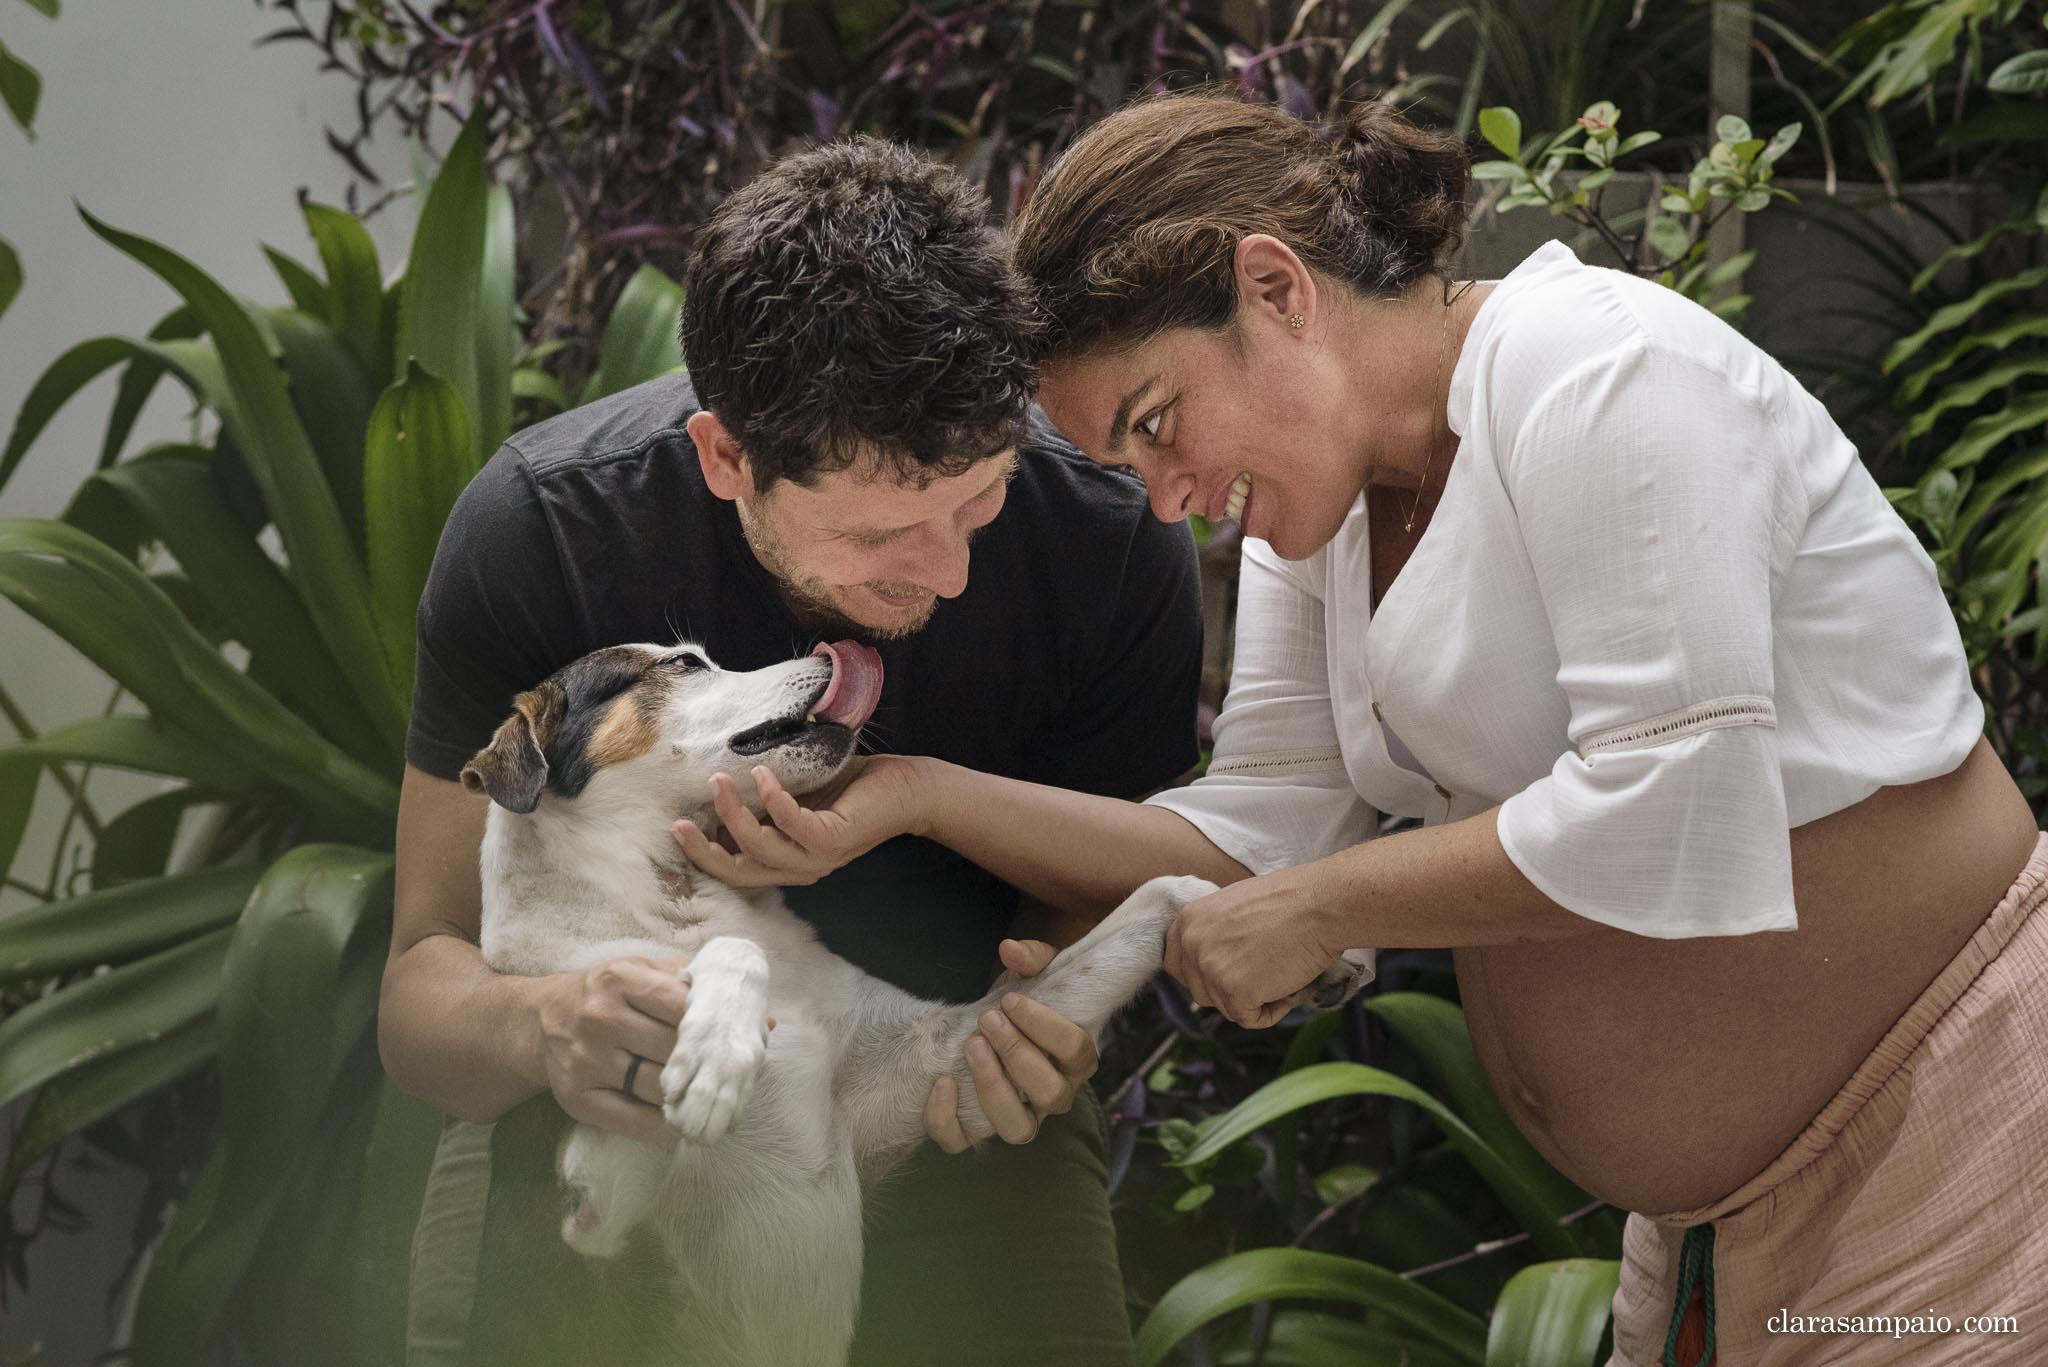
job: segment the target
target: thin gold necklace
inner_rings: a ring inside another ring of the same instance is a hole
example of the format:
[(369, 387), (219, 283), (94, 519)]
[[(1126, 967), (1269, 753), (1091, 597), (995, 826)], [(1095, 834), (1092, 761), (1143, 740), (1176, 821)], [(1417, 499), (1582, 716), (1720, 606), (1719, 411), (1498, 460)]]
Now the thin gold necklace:
[[(1444, 408), (1447, 414), (1452, 372), (1446, 365), (1449, 348), (1451, 311), (1456, 303), (1476, 282), (1468, 280), (1459, 285), (1455, 295), (1451, 291), (1452, 282), (1446, 277), (1443, 283), (1444, 299), (1438, 363), (1438, 370), (1444, 374)], [(1404, 535), (1412, 533), (1436, 451), (1442, 443), (1432, 431), (1429, 453), (1404, 526)]]

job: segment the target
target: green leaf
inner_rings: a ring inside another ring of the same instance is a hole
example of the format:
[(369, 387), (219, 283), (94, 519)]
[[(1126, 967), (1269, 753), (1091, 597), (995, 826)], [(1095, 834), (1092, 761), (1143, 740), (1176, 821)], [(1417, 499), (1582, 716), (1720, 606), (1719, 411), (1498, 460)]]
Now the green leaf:
[(1484, 182), (1521, 180), (1526, 179), (1528, 174), (1526, 168), (1515, 162), (1495, 160), (1477, 163), (1471, 167), (1470, 173), (1473, 179)]
[(41, 79), (36, 70), (12, 55), (4, 42), (0, 42), (0, 98), (24, 133), (34, 140), (33, 125), (41, 91)]
[(1559, 1225), (1550, 1201), (1511, 1163), (1494, 1150), (1474, 1129), (1437, 1099), (1403, 1079), (1382, 1070), (1357, 1064), (1332, 1062), (1314, 1065), (1275, 1079), (1223, 1114), (1207, 1118), (1196, 1127), (1196, 1141), (1172, 1166), (1190, 1167), (1209, 1160), (1260, 1128), (1309, 1105), (1346, 1096), (1381, 1095), (1408, 1101), (1431, 1114), (1452, 1144), (1523, 1225), (1539, 1252), (1552, 1257), (1570, 1257), (1582, 1252), (1576, 1232)]
[(1710, 288), (1736, 281), (1754, 262), (1758, 253), (1753, 248), (1740, 253), (1710, 268), (1704, 276), (1704, 284)]
[(1541, 1157), (1501, 1107), (1478, 1059), (1462, 1010), (1450, 1001), (1423, 993), (1395, 992), (1379, 994), (1363, 1003), (1366, 1010), (1383, 1020), (1395, 1037), (1421, 1061), (1431, 1081), (1453, 1109), (1521, 1178), (1553, 1216), (1562, 1216), (1584, 1206), (1589, 1197)]
[(482, 290), (489, 212), (483, 153), (486, 115), (474, 114), (450, 149), (423, 206), (401, 292), (391, 382), (404, 382), (411, 361), (451, 383), (467, 414), (481, 413), (478, 355), (482, 324)]
[(159, 275), (182, 296), (205, 325), (219, 351), (232, 400), (222, 416), (260, 487), (278, 530), (294, 583), (329, 649), (394, 752), (402, 743), (411, 700), (397, 687), (397, 675), (381, 647), (370, 602), (366, 572), (354, 552), (341, 516), (258, 326), (249, 313), (192, 263), (153, 242), (117, 230), (80, 211), (97, 234)]
[(1977, 237), (1951, 246), (1940, 253), (1914, 278), (1909, 287), (1912, 292), (1917, 294), (1926, 290), (1946, 268), (1952, 265), (1973, 259), (1988, 250), (2010, 233), (2033, 231), (2035, 225), (2025, 220), (2010, 220), (1996, 225)]
[(1921, 516), (1937, 543), (1946, 542), (1952, 529), (1955, 515), (1962, 498), (1961, 484), (1953, 472), (1948, 470), (1936, 470), (1928, 475), (1918, 487), (1918, 505)]
[(301, 208), (327, 274), (325, 289), (330, 305), (321, 313), (339, 332), (367, 373), (380, 376), (388, 373), (379, 351), (379, 328), (383, 302), (383, 288), (375, 243), (359, 220), (345, 211), (306, 199)]
[(2018, 54), (2006, 60), (1993, 70), (1988, 79), (1987, 86), (1994, 93), (2010, 95), (2032, 94), (2048, 89), (2048, 48)]
[(100, 337), (76, 344), (53, 361), (31, 385), (19, 411), (4, 450), (0, 450), (0, 489), (5, 485), (33, 442), (62, 405), (104, 371), (143, 354), (131, 340), (119, 337)]
[(4, 315), (19, 294), (23, 281), (23, 276), (20, 258), (11, 244), (4, 239), (0, 239), (0, 317)]
[(1903, 436), (1909, 440), (1924, 434), (1949, 410), (1971, 407), (1993, 393), (2017, 382), (2035, 376), (2048, 376), (2048, 352), (2031, 355), (1987, 369), (1976, 376), (1948, 387), (1928, 405), (1915, 413), (1904, 430)]
[(1796, 122), (1780, 128), (1760, 154), (1759, 160), (1766, 165), (1773, 165), (1796, 144), (1802, 132), (1802, 125)]
[(536, 401), (547, 405), (557, 412), (567, 411), (572, 405), (559, 382), (554, 376), (536, 366), (523, 366), (513, 372), (511, 389), (514, 398)]
[(221, 927), (166, 950), (74, 983), (24, 1006), (0, 1023), (0, 1106), (61, 1075), (97, 1059), (160, 1038), (204, 1016), (213, 1009), (230, 931)]
[(510, 192), (501, 186), (493, 186), (488, 192), (484, 257), (479, 287), (479, 314), (477, 340), (479, 408), (474, 413), (479, 464), (500, 446), (510, 434), (512, 422), (512, 371), (520, 340), (515, 290), (516, 240), (514, 213)]
[(1979, 349), (2005, 350), (2015, 342), (2048, 336), (2048, 310), (2017, 315), (1996, 327), (1958, 339), (1934, 362), (1910, 375), (1900, 386), (1899, 398), (1902, 403), (1913, 403), (1925, 390), (1927, 385), (1972, 352)]
[(164, 876), (179, 829), (190, 808), (214, 800), (213, 795), (189, 787), (145, 798), (106, 822), (92, 843), (91, 886), (96, 890), (106, 890)]
[(372, 415), (365, 445), (365, 494), (372, 587), (387, 650), (410, 666), (416, 611), (448, 512), (478, 467), (470, 422), (453, 385), (412, 361), (404, 381), (385, 390)]
[(1158, 1367), (1173, 1346), (1198, 1328), (1230, 1312), (1261, 1301), (1287, 1299), (1349, 1302), (1379, 1311), (1457, 1352), (1461, 1360), (1476, 1366), (1483, 1361), (1486, 1332), (1484, 1322), (1452, 1302), (1385, 1269), (1353, 1259), (1296, 1249), (1260, 1248), (1227, 1257), (1187, 1275), (1165, 1293), (1136, 1335), (1135, 1354), (1139, 1367)]
[(1519, 1270), (1502, 1291), (1487, 1329), (1486, 1367), (1593, 1367), (1612, 1309), (1619, 1278), (1620, 1263), (1606, 1260), (1575, 1259), (1537, 1264)]
[(1611, 167), (1606, 167), (1582, 177), (1576, 187), (1579, 193), (1589, 193), (1603, 186), (1618, 173)]
[(1359, 30), (1339, 67), (1337, 75), (1340, 82), (1358, 62), (1363, 59), (1400, 14), (1413, 0), (1387, 0)]
[(317, 316), (293, 310), (265, 310), (257, 316), (270, 325), (278, 341), (288, 381), (292, 407), (311, 444), (322, 475), (348, 535), (350, 549), (360, 554), (365, 542), (362, 493), (364, 432), (376, 397), (370, 378), (341, 334)]
[(1955, 521), (1953, 536), (1957, 542), (1965, 541), (1984, 516), (1997, 501), (2013, 489), (2048, 475), (2048, 446), (2043, 446), (2021, 457), (2002, 463), (1997, 472), (1976, 485)]
[(330, 320), (330, 302), (326, 285), (306, 266), (275, 248), (266, 245), (261, 248), (292, 299), (294, 307), (314, 316)]
[(79, 762), (183, 779), (208, 792), (222, 794), (250, 791), (253, 783), (247, 770), (214, 750), (147, 717), (103, 716), (81, 720), (6, 747), (12, 763), (31, 758), (43, 764)]
[(678, 333), (683, 288), (651, 266), (641, 266), (622, 293), (605, 330), (600, 349), (599, 366), (583, 396), (585, 403), (676, 370), (683, 365)]
[(2007, 439), (2048, 424), (2048, 391), (2021, 397), (2004, 409), (1983, 415), (1967, 424), (1955, 443), (1942, 453), (1936, 465), (1943, 469), (1954, 469), (1975, 464)]
[(1991, 282), (1966, 299), (1937, 310), (1919, 330), (1896, 343), (1888, 350), (1882, 369), (1888, 374), (1921, 350), (1932, 339), (1967, 324), (1991, 304), (2010, 295), (2023, 295), (2048, 282), (2048, 266), (2042, 266)]
[(334, 1090), (345, 1064), (371, 1032), (390, 910), (390, 856), (327, 844), (293, 848), (266, 871), (237, 927), (217, 984), (223, 1131), (220, 1144), (165, 1235), (140, 1296), (135, 1337), (137, 1359), (163, 1362), (204, 1355), (296, 1172), (319, 1159), (319, 1138), (368, 1101)]
[(52, 1079), (37, 1092), (14, 1134), (4, 1169), (0, 1169), (0, 1203), (11, 1201), (21, 1177), (64, 1139), (124, 1109), (206, 1064), (215, 1056), (215, 1035), (211, 1018), (202, 1016), (143, 1044), (93, 1059)]
[(173, 603), (132, 564), (85, 534), (59, 523), (24, 519), (0, 519), (0, 596), (9, 597), (128, 688), (158, 719), (227, 757), (303, 795), (316, 809), (372, 828), (385, 828), (397, 803), (392, 781), (354, 760), (315, 733), (307, 723), (234, 668), (187, 622)]
[(1732, 145), (1751, 140), (1752, 136), (1748, 123), (1739, 117), (1732, 115), (1725, 115), (1720, 117), (1716, 124), (1716, 135), (1719, 142)]
[(1614, 153), (1616, 157), (1661, 140), (1661, 133), (1651, 130), (1644, 130), (1631, 135), (1620, 141)]
[(1372, 1327), (1336, 1315), (1298, 1310), (1282, 1310), (1273, 1315), (1270, 1333), (1259, 1352), (1249, 1346), (1224, 1349), (1216, 1359), (1220, 1367), (1465, 1367), (1471, 1360), (1461, 1353), (1395, 1330)]
[(1315, 1178), (1314, 1185), (1318, 1198), (1327, 1206), (1333, 1206), (1355, 1198), (1379, 1183), (1380, 1175), (1371, 1169), (1355, 1163), (1344, 1163), (1326, 1170)]
[(1685, 226), (1672, 217), (1659, 217), (1651, 225), (1648, 231), (1650, 243), (1667, 261), (1676, 262), (1690, 249), (1692, 238)]
[(1482, 109), (1478, 116), (1479, 131), (1486, 141), (1511, 159), (1519, 158), (1522, 142), (1522, 124), (1519, 116), (1511, 107), (1495, 106)]
[[(99, 457), (100, 468), (114, 464), (119, 458), (141, 413), (165, 373), (180, 374), (160, 357), (145, 351), (130, 361), (119, 382)], [(181, 305), (158, 322), (147, 335), (151, 343), (186, 341), (201, 335), (203, 328), (189, 310)]]
[(1762, 189), (1749, 189), (1736, 197), (1736, 207), (1744, 213), (1756, 212), (1768, 206), (1771, 198), (1769, 191)]
[(1180, 1213), (1188, 1213), (1198, 1209), (1209, 1201), (1215, 1194), (1214, 1184), (1202, 1183), (1188, 1189), (1173, 1203), (1173, 1209)]

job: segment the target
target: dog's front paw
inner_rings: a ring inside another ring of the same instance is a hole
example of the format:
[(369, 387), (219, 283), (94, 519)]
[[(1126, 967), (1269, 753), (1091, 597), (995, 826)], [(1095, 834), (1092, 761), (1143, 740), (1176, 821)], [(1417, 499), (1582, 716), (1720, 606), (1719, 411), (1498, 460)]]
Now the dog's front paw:
[(766, 1051), (765, 1028), (759, 1023), (687, 1013), (678, 1031), (677, 1045), (661, 1074), (665, 1118), (686, 1139), (705, 1144), (718, 1142), (734, 1124), (752, 1090)]
[(1375, 951), (1368, 949), (1353, 949), (1346, 951), (1309, 986), (1296, 995), (1295, 1002), (1319, 1010), (1326, 1010), (1342, 1005), (1376, 977)]

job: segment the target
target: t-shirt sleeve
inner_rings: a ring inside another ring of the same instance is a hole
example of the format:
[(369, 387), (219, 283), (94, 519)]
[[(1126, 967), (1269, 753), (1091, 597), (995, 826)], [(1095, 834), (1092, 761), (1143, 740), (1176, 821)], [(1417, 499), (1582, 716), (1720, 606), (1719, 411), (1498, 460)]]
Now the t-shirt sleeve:
[(1319, 559), (1298, 566), (1279, 559), (1264, 542), (1246, 541), (1240, 568), (1234, 665), (1229, 692), (1216, 725), (1212, 760), (1205, 774), (1190, 785), (1157, 794), (1148, 801), (1186, 818), (1213, 844), (1257, 875), (1310, 862), (1369, 839), (1377, 829), (1377, 813), (1356, 793), (1341, 753), (1330, 691), (1323, 603), (1314, 578)]
[(1113, 593), (1104, 630), (1078, 666), (1081, 670), (1060, 712), (1030, 741), (1027, 776), (1040, 783), (1116, 797), (1136, 798), (1178, 778), (1194, 765), (1199, 755), (1195, 731), (1202, 656), (1201, 589), (1195, 549), (1186, 524), (1164, 524), (1139, 509), (1134, 518), (1117, 576), (1096, 591)]
[(1804, 494), (1762, 398), (1706, 365), (1639, 339), (1579, 364), (1538, 397), (1498, 449), (1502, 475), (1556, 644), (1559, 684), (1569, 702), (1571, 744), (1547, 775), (1506, 800), (1497, 816), (1505, 853), (1539, 890), (1569, 911), (1604, 924), (1664, 939), (1795, 927), (1788, 824), (1774, 709), (1772, 598), (1777, 567), (1789, 564), (1804, 527)]
[(562, 647), (578, 635), (557, 552), (536, 488), (522, 458), (509, 445), (488, 462), (459, 497), (443, 529), (416, 619), (416, 675), (406, 747), (407, 762), (433, 776), (454, 780), (509, 713), (513, 696), (543, 679), (563, 662)]

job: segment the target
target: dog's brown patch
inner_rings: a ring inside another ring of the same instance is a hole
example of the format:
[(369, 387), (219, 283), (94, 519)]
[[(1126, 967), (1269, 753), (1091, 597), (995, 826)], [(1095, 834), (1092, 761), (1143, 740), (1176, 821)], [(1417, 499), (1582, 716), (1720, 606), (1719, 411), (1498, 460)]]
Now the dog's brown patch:
[(645, 754), (659, 739), (658, 712), (661, 700), (650, 679), (644, 680), (612, 701), (603, 719), (593, 731), (586, 751), (593, 768), (620, 764)]

